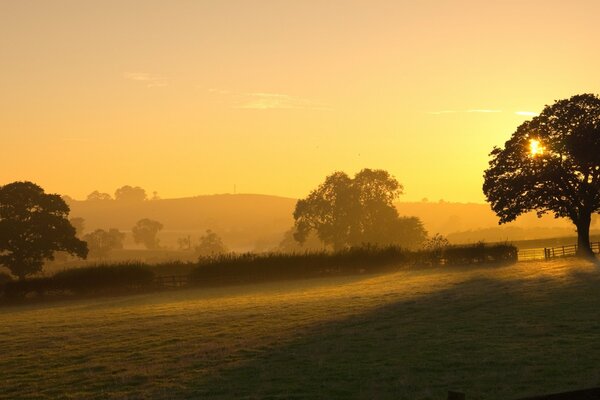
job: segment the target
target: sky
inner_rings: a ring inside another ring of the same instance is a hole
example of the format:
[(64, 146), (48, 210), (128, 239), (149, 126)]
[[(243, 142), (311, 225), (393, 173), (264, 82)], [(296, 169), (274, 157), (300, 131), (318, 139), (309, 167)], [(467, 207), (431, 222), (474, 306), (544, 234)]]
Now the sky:
[(403, 201), (440, 200), (463, 202), (485, 202), (481, 188), (491, 149), (504, 143), (519, 125), (553, 102), (579, 93), (600, 93), (599, 1), (489, 1), (217, 0), (0, 1), (0, 185), (22, 179), (36, 182), (48, 191), (83, 199), (94, 190), (111, 193), (125, 184), (140, 186), (165, 198), (222, 193), (257, 193), (299, 198), (305, 196), (335, 170), (353, 174), (364, 168), (386, 169), (404, 185)]

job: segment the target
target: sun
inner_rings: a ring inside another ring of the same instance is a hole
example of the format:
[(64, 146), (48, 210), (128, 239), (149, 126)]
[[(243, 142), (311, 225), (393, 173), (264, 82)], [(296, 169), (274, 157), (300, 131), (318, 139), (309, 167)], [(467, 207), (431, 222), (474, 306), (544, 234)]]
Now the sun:
[(544, 148), (541, 144), (540, 141), (535, 139), (531, 139), (530, 142), (530, 155), (533, 157), (543, 154), (545, 149)]

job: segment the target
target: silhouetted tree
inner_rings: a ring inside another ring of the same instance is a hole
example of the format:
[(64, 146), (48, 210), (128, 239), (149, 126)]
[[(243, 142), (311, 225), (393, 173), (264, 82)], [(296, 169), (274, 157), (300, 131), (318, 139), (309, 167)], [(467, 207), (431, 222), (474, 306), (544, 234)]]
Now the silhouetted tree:
[(364, 169), (351, 178), (343, 172), (336, 172), (326, 178), (325, 182), (311, 192), (307, 198), (298, 201), (293, 215), (295, 220), (295, 239), (301, 243), (305, 241), (309, 232), (315, 231), (320, 240), (338, 250), (346, 247), (366, 244), (381, 245), (395, 244), (406, 245), (399, 241), (409, 238), (404, 234), (411, 229), (417, 231), (418, 227), (414, 225), (415, 220), (401, 220), (392, 202), (402, 193), (402, 185), (385, 170)]
[(600, 98), (592, 94), (585, 94), (558, 101), (550, 106), (546, 106), (540, 115), (520, 125), (502, 149), (495, 147), (491, 153), (490, 167), (485, 171), (483, 190), (492, 208), (500, 218), (500, 224), (512, 221), (524, 212), (535, 210), (539, 216), (550, 211), (556, 217), (568, 217), (578, 229), (578, 254), (591, 257), (589, 230), (592, 214), (600, 212)]
[(69, 221), (76, 231), (76, 236), (79, 237), (82, 235), (85, 229), (85, 222), (84, 218), (80, 217), (74, 217), (69, 219)]
[(145, 245), (147, 249), (155, 249), (159, 248), (159, 240), (157, 237), (158, 232), (163, 229), (163, 225), (157, 221), (145, 218), (138, 221), (132, 229), (133, 236), (135, 243), (141, 243)]
[(227, 249), (222, 240), (216, 233), (209, 229), (200, 239), (199, 245), (195, 249), (199, 257), (210, 257), (226, 253)]
[(20, 279), (34, 273), (41, 272), (45, 260), (54, 260), (54, 252), (63, 251), (82, 258), (86, 258), (88, 251), (86, 244), (75, 236), (75, 229), (68, 220), (69, 208), (63, 199), (57, 194), (46, 194), (41, 187), (31, 182), (15, 182), (0, 187), (0, 264), (6, 267), (16, 276)]
[[(423, 245), (427, 239), (427, 233), (421, 220), (417, 217), (400, 217), (396, 220), (393, 220), (389, 225), (389, 234), (380, 238), (378, 243), (383, 244), (396, 244), (409, 249), (417, 249), (423, 246)], [(385, 225), (381, 231), (385, 231)]]
[(180, 250), (184, 251), (187, 250), (191, 250), (191, 238), (188, 234), (188, 236), (178, 238), (177, 242), (178, 242), (179, 251)]
[(131, 202), (143, 201), (147, 199), (146, 191), (142, 188), (138, 186), (134, 187), (127, 185), (115, 190), (115, 199), (119, 201), (133, 201)]
[(422, 247), (426, 250), (436, 252), (450, 246), (449, 240), (444, 236), (438, 233), (435, 234), (435, 235), (427, 239)]
[(90, 257), (97, 258), (105, 258), (112, 250), (123, 249), (123, 241), (126, 235), (113, 227), (107, 231), (99, 229), (85, 235), (83, 239), (88, 245)]
[(107, 193), (102, 193), (96, 190), (92, 192), (88, 195), (86, 200), (89, 201), (101, 201), (112, 200), (112, 197)]

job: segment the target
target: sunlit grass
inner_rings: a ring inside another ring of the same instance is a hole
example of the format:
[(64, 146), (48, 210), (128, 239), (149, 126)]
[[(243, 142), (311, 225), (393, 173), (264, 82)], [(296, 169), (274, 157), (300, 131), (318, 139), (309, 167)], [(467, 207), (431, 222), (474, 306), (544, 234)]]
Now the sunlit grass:
[(579, 261), (521, 263), (511, 267), (450, 270), (405, 271), (392, 274), (309, 280), (213, 289), (193, 289), (108, 299), (97, 299), (1, 308), (0, 345), (0, 398), (36, 397), (43, 398), (238, 398), (293, 397), (316, 398), (445, 398), (446, 390), (453, 389), (469, 392), (469, 398), (499, 399), (596, 385), (600, 382), (599, 347), (600, 274), (596, 266)]

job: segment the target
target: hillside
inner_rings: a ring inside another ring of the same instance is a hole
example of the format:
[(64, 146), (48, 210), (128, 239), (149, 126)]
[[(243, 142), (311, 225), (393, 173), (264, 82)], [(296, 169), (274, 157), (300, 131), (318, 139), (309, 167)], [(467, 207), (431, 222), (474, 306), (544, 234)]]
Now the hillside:
[[(265, 195), (245, 194), (222, 194), (175, 199), (162, 199), (139, 202), (105, 201), (70, 201), (71, 216), (85, 218), (87, 230), (117, 228), (127, 233), (140, 218), (150, 218), (160, 221), (165, 227), (160, 236), (163, 245), (172, 248), (176, 248), (177, 238), (190, 235), (195, 240), (207, 229), (211, 229), (221, 235), (225, 243), (232, 249), (240, 251), (272, 249), (278, 245), (283, 235), (293, 224), (292, 213), (297, 199)], [(428, 232), (447, 234), (453, 243), (461, 243), (482, 240), (490, 241), (521, 240), (566, 236), (574, 236), (574, 230), (568, 221), (554, 219), (551, 215), (539, 219), (532, 213), (521, 217), (515, 222), (499, 227), (495, 216), (487, 204), (436, 202), (399, 202), (397, 207), (401, 215), (416, 216), (422, 220)], [(128, 247), (134, 247), (130, 235), (126, 243)]]

